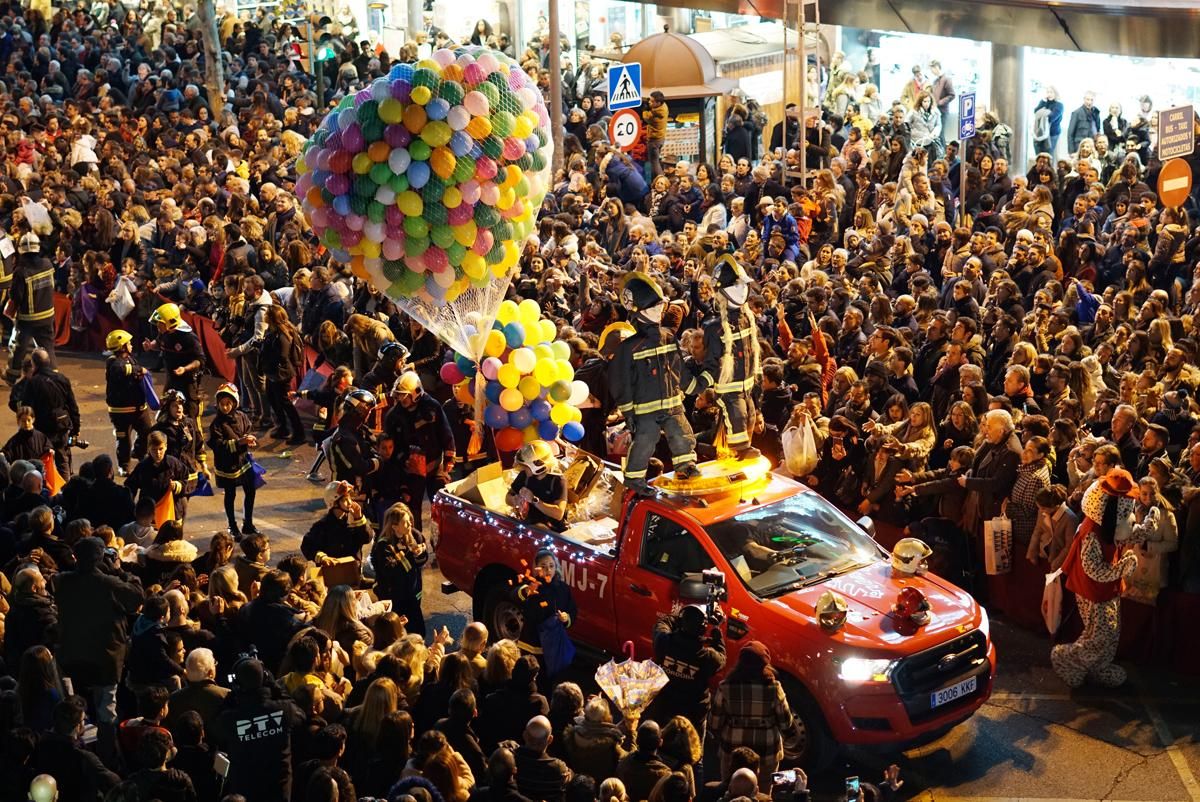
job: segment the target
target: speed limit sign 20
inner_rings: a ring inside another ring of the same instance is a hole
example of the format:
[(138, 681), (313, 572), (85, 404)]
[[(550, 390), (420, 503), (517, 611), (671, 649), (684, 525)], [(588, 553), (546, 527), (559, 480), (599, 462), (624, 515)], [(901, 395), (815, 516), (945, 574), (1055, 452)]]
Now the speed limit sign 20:
[(614, 113), (610, 120), (609, 131), (610, 141), (623, 151), (629, 151), (637, 141), (641, 133), (642, 123), (639, 113), (633, 109), (624, 109)]

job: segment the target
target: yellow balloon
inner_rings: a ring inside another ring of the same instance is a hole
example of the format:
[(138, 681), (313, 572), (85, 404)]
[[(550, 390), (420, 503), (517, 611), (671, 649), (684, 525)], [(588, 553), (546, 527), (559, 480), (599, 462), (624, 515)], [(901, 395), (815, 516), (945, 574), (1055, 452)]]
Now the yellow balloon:
[(541, 386), (548, 387), (554, 383), (558, 378), (558, 371), (556, 362), (552, 359), (542, 359), (536, 363), (533, 374), (535, 378)]
[(497, 320), (503, 325), (513, 322), (517, 319), (518, 311), (518, 306), (516, 302), (511, 300), (504, 300), (500, 305), (497, 311)]
[(531, 424), (522, 430), (523, 443), (529, 443), (541, 439), (536, 424)]
[(559, 403), (552, 406), (550, 418), (558, 426), (562, 426), (571, 421), (571, 412), (573, 408), (566, 404)]
[(380, 120), (387, 124), (394, 124), (398, 123), (402, 120), (404, 107), (401, 102), (393, 98), (387, 98), (380, 102), (377, 111)]
[(568, 409), (570, 421), (577, 422), (582, 422), (582, 411), (576, 407), (568, 405), (564, 405)]
[(500, 405), (505, 411), (512, 412), (521, 408), (525, 404), (525, 399), (519, 391), (513, 388), (509, 388), (502, 391), (500, 395)]
[(440, 76), (442, 71), (442, 67), (438, 62), (431, 58), (426, 58), (421, 60), (416, 64), (415, 68), (422, 68), (430, 70)]
[(360, 152), (353, 157), (352, 162), (352, 168), (355, 173), (360, 175), (368, 173), (374, 165), (368, 153), (364, 152)]
[(420, 195), (416, 192), (412, 190), (406, 190), (397, 197), (396, 204), (402, 213), (410, 217), (417, 217), (421, 215), (423, 211), (423, 201)]
[(508, 267), (501, 264), (495, 264), (490, 267), (492, 275), (497, 279), (502, 279), (508, 274)]
[(558, 381), (571, 382), (574, 378), (574, 371), (569, 361), (564, 359), (558, 359), (556, 362), (556, 377)]
[(497, 372), (497, 378), (501, 385), (506, 388), (516, 388), (520, 382), (521, 378), (521, 373), (513, 364), (505, 364), (500, 367)]
[(502, 189), (499, 197), (496, 203), (496, 207), (502, 211), (511, 208), (516, 199), (515, 191), (510, 188), (506, 189)]
[(488, 339), (488, 332), (481, 332), (470, 336), (468, 340), (472, 353), (481, 353), (485, 347)]
[(527, 401), (534, 401), (540, 394), (541, 390), (541, 386), (533, 376), (527, 376), (522, 378), (518, 385), (518, 389)]
[(556, 357), (550, 345), (546, 343), (538, 344), (534, 349), (534, 353), (538, 360), (554, 360)]
[(536, 355), (532, 349), (528, 348), (519, 348), (512, 351), (509, 356), (510, 363), (514, 365), (523, 376), (531, 373), (536, 365), (537, 359)]
[(503, 352), (506, 346), (506, 342), (503, 333), (498, 330), (493, 329), (487, 333), (487, 337), (484, 350), (485, 356), (490, 356), (499, 357)]
[(462, 262), (462, 267), (467, 276), (474, 281), (484, 277), (487, 272), (487, 265), (485, 259), (472, 251), (468, 251), (463, 257)]
[(502, 262), (506, 267), (510, 267), (516, 264), (520, 257), (520, 253), (516, 243), (512, 240), (506, 240), (504, 243), (504, 258)]
[(432, 97), (432, 91), (427, 87), (423, 86), (413, 87), (410, 95), (413, 102), (422, 106), (429, 102)]
[(533, 126), (527, 116), (521, 115), (514, 120), (513, 136), (519, 139), (526, 139), (532, 132)]
[(367, 239), (362, 239), (359, 244), (363, 256), (367, 258), (377, 258), (381, 256), (381, 244)]
[(449, 209), (458, 207), (462, 202), (462, 195), (460, 190), (456, 187), (448, 187), (443, 194), (442, 203)]
[(523, 325), (528, 326), (537, 325), (541, 315), (540, 307), (537, 301), (528, 298), (521, 301), (518, 307), (518, 319)]
[(557, 340), (550, 344), (550, 347), (553, 353), (555, 359), (562, 360), (568, 360), (571, 355), (571, 350), (569, 345), (565, 341)]
[(305, 158), (298, 158), (294, 163), (298, 175), (303, 175), (309, 171)]
[(457, 300), (469, 285), (465, 279), (459, 278), (446, 290), (445, 298), (447, 303), (452, 303)]
[(477, 234), (477, 227), (473, 220), (452, 227), (452, 232), (456, 241), (465, 248), (471, 246), (475, 241)]
[(539, 321), (539, 325), (541, 336), (540, 342), (547, 343), (553, 341), (557, 334), (557, 328), (553, 321), (543, 319)]

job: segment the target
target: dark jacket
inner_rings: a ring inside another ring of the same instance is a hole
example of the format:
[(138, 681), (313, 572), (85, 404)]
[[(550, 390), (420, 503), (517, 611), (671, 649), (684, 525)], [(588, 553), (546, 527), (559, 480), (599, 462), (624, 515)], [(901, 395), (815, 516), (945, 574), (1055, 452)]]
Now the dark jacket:
[(301, 544), (301, 551), (307, 559), (314, 560), (319, 552), (335, 558), (352, 556), (358, 558), (362, 549), (371, 539), (371, 529), (364, 516), (352, 521), (347, 517), (339, 517), (330, 511), (312, 525), (303, 538)]
[(986, 441), (978, 451), (967, 479), (966, 489), (978, 495), (978, 515), (980, 522), (999, 516), (1002, 502), (1007, 499), (1016, 480), (1022, 447), (1015, 432), (998, 446)]
[(161, 625), (153, 624), (144, 617), (140, 615), (134, 624), (127, 667), (129, 681), (137, 685), (164, 684), (174, 676), (183, 677), (185, 669), (175, 661), (170, 653), (166, 637)]
[(229, 707), (218, 716), (214, 739), (230, 758), (230, 769), (224, 790), (228, 794), (239, 794), (257, 802), (290, 802), (292, 778), (291, 750), (292, 730), (304, 720), (301, 711), (289, 699), (277, 700), (271, 698), (267, 688), (253, 691), (234, 691)]
[(280, 667), (288, 645), (293, 635), (305, 625), (294, 609), (280, 602), (272, 602), (260, 597), (243, 607), (239, 612), (239, 622), (244, 640), (257, 646), (260, 658), (268, 670), (274, 671)]
[(198, 682), (188, 681), (185, 686), (171, 694), (168, 715), (166, 722), (170, 729), (186, 712), (193, 711), (198, 713), (203, 721), (206, 732), (212, 732), (219, 714), (223, 709), (230, 691), (218, 685), (213, 680), (205, 680)]
[(5, 664), (15, 672), (25, 651), (32, 646), (43, 645), (53, 649), (57, 635), (58, 612), (53, 600), (46, 596), (22, 592), (13, 594), (10, 598), (10, 608), (5, 618), (4, 653)]
[(84, 802), (99, 802), (107, 792), (120, 782), (120, 777), (106, 768), (98, 756), (94, 753), (76, 745), (73, 739), (54, 733), (47, 733), (40, 738), (29, 764), (34, 773), (45, 773), (53, 775), (58, 784), (59, 800), (80, 800)]
[(535, 802), (563, 802), (566, 785), (573, 777), (572, 771), (563, 761), (523, 745), (516, 750), (515, 757), (517, 772), (517, 787), (519, 792)]
[(106, 524), (117, 531), (126, 524), (134, 520), (134, 502), (129, 490), (122, 485), (117, 484), (110, 478), (104, 477), (95, 479), (87, 493), (83, 494), (79, 517), (86, 517), (95, 528)]
[(77, 686), (114, 685), (119, 681), (128, 646), (128, 619), (140, 606), (143, 600), (142, 588), (135, 578), (127, 574), (119, 576), (103, 573), (97, 566), (59, 574), (54, 579), (54, 595), (59, 611), (59, 633), (56, 657), (65, 674), (71, 676)]

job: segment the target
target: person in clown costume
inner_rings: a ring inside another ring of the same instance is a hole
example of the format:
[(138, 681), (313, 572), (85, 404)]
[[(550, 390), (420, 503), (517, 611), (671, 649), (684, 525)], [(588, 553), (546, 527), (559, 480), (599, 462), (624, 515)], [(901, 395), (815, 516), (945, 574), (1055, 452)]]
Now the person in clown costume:
[(1080, 687), (1088, 678), (1105, 687), (1121, 686), (1127, 678), (1125, 669), (1113, 663), (1120, 636), (1120, 597), (1122, 580), (1137, 568), (1137, 555), (1131, 550), (1118, 557), (1117, 537), (1123, 528), (1128, 528), (1137, 486), (1127, 471), (1117, 468), (1095, 482), (1085, 493), (1082, 504), (1084, 516), (1062, 566), (1066, 588), (1074, 593), (1084, 626), (1083, 634), (1074, 643), (1057, 645), (1052, 650), (1051, 659), (1055, 672), (1071, 687)]

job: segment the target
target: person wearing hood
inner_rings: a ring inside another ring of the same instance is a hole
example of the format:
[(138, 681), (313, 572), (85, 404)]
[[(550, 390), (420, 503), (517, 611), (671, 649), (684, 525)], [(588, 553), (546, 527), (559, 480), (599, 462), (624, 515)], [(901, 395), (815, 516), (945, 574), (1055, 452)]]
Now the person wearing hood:
[(130, 646), (126, 684), (130, 689), (139, 694), (148, 687), (157, 686), (172, 691), (179, 689), (186, 672), (175, 653), (175, 648), (166, 636), (165, 628), (169, 613), (169, 604), (163, 596), (151, 596), (144, 602), (141, 613), (134, 621)]
[(593, 777), (615, 777), (618, 762), (627, 754), (622, 745), (625, 739), (625, 731), (613, 722), (609, 703), (602, 697), (594, 697), (587, 702), (583, 714), (579, 715), (567, 727), (564, 734), (565, 748), (569, 764), (578, 774)]
[(632, 436), (632, 441), (624, 469), (626, 486), (635, 490), (648, 491), (647, 467), (661, 436), (666, 433), (677, 477), (685, 479), (700, 475), (696, 465), (695, 438), (685, 414), (680, 380), (682, 368), (678, 345), (661, 323), (667, 301), (657, 282), (647, 274), (635, 270), (622, 280), (622, 303), (632, 313), (635, 333), (618, 344), (610, 366), (609, 379), (615, 402)]
[(28, 648), (40, 645), (52, 648), (58, 627), (58, 609), (48, 593), (46, 581), (37, 566), (28, 566), (18, 571), (13, 578), (13, 591), (9, 598), (10, 608), (5, 617), (5, 628), (3, 646), (3, 655), (6, 666), (18, 666), (22, 656)]
[(141, 556), (142, 567), (140, 572), (144, 585), (163, 584), (179, 565), (190, 564), (199, 557), (197, 548), (185, 539), (182, 523), (176, 519), (162, 523), (152, 545), (145, 550)]
[(291, 798), (292, 774), (292, 731), (305, 720), (301, 711), (288, 697), (275, 698), (263, 663), (256, 659), (248, 658), (239, 661), (234, 669), (234, 686), (226, 709), (218, 717), (214, 740), (228, 754), (230, 766), (224, 789), (226, 794), (241, 794), (244, 798), (264, 802), (288, 802)]
[(739, 460), (751, 460), (760, 457), (760, 452), (750, 444), (750, 427), (754, 419), (752, 392), (760, 372), (761, 358), (757, 327), (747, 306), (750, 280), (744, 270), (732, 256), (726, 254), (719, 259), (713, 273), (717, 289), (715, 297), (716, 316), (703, 324), (705, 343), (704, 369), (695, 385), (693, 394), (698, 394), (711, 387), (715, 390), (725, 429), (726, 442)]

